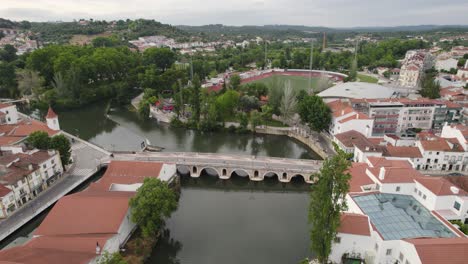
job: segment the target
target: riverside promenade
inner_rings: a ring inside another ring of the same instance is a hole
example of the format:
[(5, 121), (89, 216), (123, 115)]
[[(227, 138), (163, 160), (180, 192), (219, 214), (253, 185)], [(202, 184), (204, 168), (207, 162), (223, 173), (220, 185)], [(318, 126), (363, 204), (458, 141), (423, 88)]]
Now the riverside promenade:
[(16, 210), (12, 215), (5, 219), (0, 221), (0, 242), (4, 239), (20, 228), (52, 205), (58, 200), (79, 186), (101, 169), (102, 164), (102, 160), (109, 156), (111, 153), (88, 142), (62, 131), (61, 133), (73, 141), (72, 146), (72, 158), (74, 162), (71, 166), (57, 182), (42, 192), (35, 198)]

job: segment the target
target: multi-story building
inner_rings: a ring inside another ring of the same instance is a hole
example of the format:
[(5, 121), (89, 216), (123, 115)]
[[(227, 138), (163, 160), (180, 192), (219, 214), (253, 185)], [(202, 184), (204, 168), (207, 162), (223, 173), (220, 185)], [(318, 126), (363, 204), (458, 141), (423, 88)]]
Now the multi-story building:
[(432, 55), (428, 52), (424, 50), (412, 50), (407, 52), (403, 61), (401, 69), (400, 68), (399, 84), (404, 87), (408, 87), (413, 88), (418, 87), (423, 74), (425, 70), (430, 69), (434, 64), (434, 59)]
[(327, 103), (332, 112), (332, 120), (331, 125), (329, 130), (332, 135), (342, 133), (353, 130), (357, 131), (363, 134), (368, 137), (371, 136), (372, 129), (374, 120), (367, 115), (357, 110), (354, 110), (349, 103), (339, 100), (338, 100)]
[(330, 260), (335, 263), (343, 263), (347, 259), (360, 259), (368, 263), (403, 263), (408, 264), (425, 263), (454, 263), (459, 264), (466, 263), (466, 250), (468, 246), (468, 238), (457, 228), (446, 220), (458, 220), (465, 221), (468, 217), (467, 213), (468, 205), (468, 193), (462, 189), (444, 178), (424, 176), (412, 168), (408, 162), (374, 157), (369, 157), (365, 163), (354, 163), (351, 169), (350, 191), (346, 197), (348, 207), (347, 211), (342, 213), (341, 222), (337, 236), (332, 246)]

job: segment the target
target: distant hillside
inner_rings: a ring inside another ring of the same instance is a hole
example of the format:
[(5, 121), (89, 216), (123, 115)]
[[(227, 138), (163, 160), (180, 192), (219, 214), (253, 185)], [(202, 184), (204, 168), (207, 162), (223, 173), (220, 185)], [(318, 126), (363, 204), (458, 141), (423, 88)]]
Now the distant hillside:
[(0, 28), (14, 28), (18, 27), (19, 24), (10, 20), (5, 19), (1, 18), (0, 19)]
[(300, 25), (275, 25), (253, 26), (228, 26), (220, 24), (210, 24), (212, 25), (195, 26), (179, 25), (178, 28), (191, 32), (220, 33), (227, 33), (248, 34), (261, 33), (261, 31), (274, 32), (280, 31), (285, 32), (285, 31), (294, 32), (306, 32), (310, 33), (319, 32), (356, 32), (360, 33), (369, 32), (419, 32), (441, 30), (455, 31), (458, 30), (468, 30), (468, 25), (427, 25), (405, 26), (383, 27), (360, 27), (338, 28), (322, 27), (318, 26), (316, 27)]

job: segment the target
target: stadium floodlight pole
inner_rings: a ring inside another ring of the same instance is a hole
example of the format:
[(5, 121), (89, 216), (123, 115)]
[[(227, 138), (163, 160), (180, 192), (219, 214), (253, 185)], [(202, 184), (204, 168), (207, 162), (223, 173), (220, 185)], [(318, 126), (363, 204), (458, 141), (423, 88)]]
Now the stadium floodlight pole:
[(190, 68), (191, 82), (193, 82), (193, 59), (191, 54), (190, 59)]
[(313, 38), (311, 41), (311, 53), (310, 57), (309, 74), (309, 89), (312, 89), (313, 90), (311, 86), (312, 73), (313, 61)]
[(265, 39), (265, 62), (264, 69), (268, 68), (267, 67), (267, 42)]

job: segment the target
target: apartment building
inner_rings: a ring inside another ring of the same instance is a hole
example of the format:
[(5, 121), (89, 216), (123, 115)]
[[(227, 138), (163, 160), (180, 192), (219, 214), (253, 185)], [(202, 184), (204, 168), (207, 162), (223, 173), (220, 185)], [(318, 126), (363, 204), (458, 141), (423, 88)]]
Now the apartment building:
[(432, 55), (428, 52), (424, 50), (412, 50), (407, 52), (403, 61), (402, 66), (400, 70), (399, 80), (399, 84), (404, 87), (414, 88), (419, 86), (422, 76), (425, 70), (430, 69), (434, 64), (434, 59)]
[(368, 263), (400, 263), (411, 264), (454, 263), (458, 264), (466, 263), (466, 248), (468, 248), (468, 238), (459, 230), (447, 220), (459, 220), (463, 221), (467, 220), (468, 194), (462, 189), (444, 178), (423, 176), (418, 171), (414, 170), (408, 162), (391, 160), (384, 158), (370, 157), (363, 163), (354, 163), (351, 169), (350, 191), (346, 197), (348, 208), (341, 216), (341, 224), (336, 238), (332, 246), (330, 260), (337, 263), (342, 263), (343, 259), (360, 259)]

